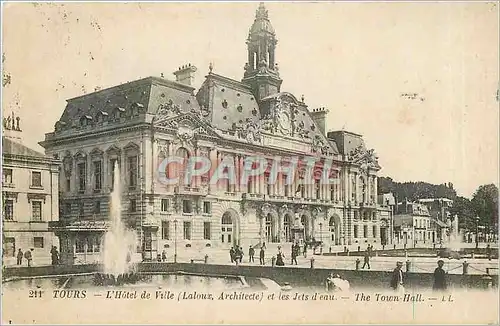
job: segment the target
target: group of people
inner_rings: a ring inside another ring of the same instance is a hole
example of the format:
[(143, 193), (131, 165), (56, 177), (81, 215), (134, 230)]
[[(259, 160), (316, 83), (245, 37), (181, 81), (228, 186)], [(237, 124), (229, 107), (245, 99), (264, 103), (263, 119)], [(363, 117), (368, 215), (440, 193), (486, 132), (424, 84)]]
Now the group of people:
[[(24, 252), (21, 248), (19, 248), (16, 256), (17, 260), (17, 265), (20, 266), (23, 264), (23, 258), (26, 259), (28, 267), (32, 267), (33, 261), (33, 253), (34, 249), (33, 248), (29, 249)], [(58, 265), (60, 262), (60, 255), (58, 250), (56, 246), (52, 246), (50, 253), (51, 255), (51, 264), (54, 265)]]
[[(406, 279), (406, 275), (402, 269), (403, 263), (400, 261), (398, 261), (394, 270), (393, 273), (390, 284), (390, 287), (396, 291), (401, 291), (403, 293)], [(444, 264), (444, 260), (437, 260), (438, 267), (434, 271), (433, 275), (434, 279), (433, 284), (433, 290), (439, 291), (446, 290), (447, 288), (446, 272), (443, 268)]]
[[(242, 263), (244, 254), (243, 252), (243, 248), (240, 246), (234, 246), (230, 248), (230, 257), (231, 263)], [(265, 243), (260, 247), (259, 257), (260, 259), (259, 258), (260, 265), (265, 265)], [(249, 247), (248, 254), (249, 258), (248, 259), (249, 262), (255, 262), (255, 246), (250, 245)]]
[[(394, 290), (398, 292), (404, 292), (406, 279), (406, 273), (402, 270), (403, 264), (401, 261), (398, 261), (394, 270), (392, 276), (390, 283), (390, 287)], [(331, 292), (345, 291), (349, 290), (350, 286), (349, 282), (341, 277), (339, 274), (335, 274), (332, 272), (326, 281), (326, 291)], [(443, 291), (447, 289), (446, 271), (443, 268), (444, 264), (444, 260), (438, 260), (438, 265), (434, 272), (433, 290), (438, 291)]]
[[(234, 246), (229, 249), (231, 263), (241, 263), (243, 260), (243, 248), (239, 246)], [(293, 243), (291, 249), (291, 264), (298, 265), (297, 257), (301, 254), (301, 249), (299, 243)], [(275, 260), (274, 262), (276, 266), (285, 266), (285, 256), (280, 246), (278, 246), (278, 252), (274, 258)], [(265, 254), (266, 246), (264, 242), (260, 247), (259, 255), (259, 259), (260, 265), (265, 265)], [(248, 263), (255, 262), (255, 256), (256, 246), (250, 245), (248, 251)], [(305, 244), (303, 247), (302, 254), (307, 258), (307, 247)]]
[(373, 255), (373, 245), (369, 244), (365, 253), (364, 258), (364, 263), (362, 267), (362, 269), (364, 269), (366, 265), (369, 270), (370, 268), (370, 259)]

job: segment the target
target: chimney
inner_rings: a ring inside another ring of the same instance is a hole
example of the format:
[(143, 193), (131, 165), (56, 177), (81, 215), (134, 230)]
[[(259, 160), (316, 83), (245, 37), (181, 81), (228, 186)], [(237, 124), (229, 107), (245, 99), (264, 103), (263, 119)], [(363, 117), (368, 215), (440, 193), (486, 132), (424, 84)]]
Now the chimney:
[(190, 64), (180, 67), (176, 72), (172, 73), (176, 76), (176, 82), (178, 82), (187, 85), (192, 86), (192, 85), (194, 81), (194, 74), (197, 70), (198, 69)]
[(330, 112), (323, 107), (322, 108), (312, 109), (314, 110), (310, 113), (314, 121), (318, 126), (323, 134), (325, 134), (326, 122), (326, 115)]

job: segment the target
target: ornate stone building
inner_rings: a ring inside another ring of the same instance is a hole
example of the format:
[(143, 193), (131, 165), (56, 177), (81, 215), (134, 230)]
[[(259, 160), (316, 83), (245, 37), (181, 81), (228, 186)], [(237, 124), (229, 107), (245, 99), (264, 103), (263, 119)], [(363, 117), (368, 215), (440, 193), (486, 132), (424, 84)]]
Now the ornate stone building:
[[(24, 252), (32, 249), (33, 264), (38, 265), (51, 263), (51, 256), (50, 252), (53, 245), (59, 246), (57, 239), (48, 227), (51, 221), (57, 221), (59, 217), (58, 210), (59, 161), (25, 146), (22, 142), (20, 123), (20, 118), (13, 113), (4, 117), (3, 125), (2, 146), (2, 203), (3, 261), (4, 265), (15, 265), (17, 253), (20, 248)], [(26, 266), (27, 262), (23, 258), (23, 265)]]
[[(57, 154), (63, 161), (61, 180), (61, 222), (53, 227), (60, 239), (63, 257), (68, 263), (91, 261), (98, 258), (99, 240), (106, 228), (109, 198), (114, 162), (118, 162), (122, 178), (123, 217), (129, 226), (136, 229), (140, 240), (138, 251), (151, 258), (166, 248), (171, 254), (174, 244), (186, 251), (209, 247), (226, 248), (236, 244), (246, 247), (266, 242), (267, 246), (306, 240), (322, 241), (328, 246), (340, 246), (358, 243), (378, 243), (389, 234), (390, 210), (377, 205), (377, 173), (380, 168), (373, 150), (366, 150), (362, 136), (346, 131), (326, 132), (326, 109), (310, 110), (304, 100), (281, 90), (282, 83), (276, 61), (276, 34), (269, 20), (267, 11), (261, 3), (247, 40), (248, 56), (242, 82), (214, 73), (211, 68), (198, 92), (191, 85), (196, 68), (188, 64), (175, 72), (176, 81), (150, 77), (70, 99), (53, 132), (47, 134), (42, 144), (50, 154)], [(299, 169), (293, 185), (286, 185), (282, 174), (275, 184), (268, 182), (269, 170), (259, 177), (249, 179), (247, 184), (231, 184), (224, 180), (212, 186), (208, 181), (216, 166), (212, 168), (207, 176), (198, 176), (189, 184), (166, 185), (159, 181), (158, 169), (164, 158), (174, 156), (189, 157), (204, 156), (215, 162), (230, 159), (236, 167), (241, 167), (246, 156), (259, 156), (271, 159), (278, 155), (285, 161), (298, 157), (314, 156), (322, 162), (331, 159), (340, 183), (322, 185), (316, 172), (313, 184), (303, 185), (304, 169)]]

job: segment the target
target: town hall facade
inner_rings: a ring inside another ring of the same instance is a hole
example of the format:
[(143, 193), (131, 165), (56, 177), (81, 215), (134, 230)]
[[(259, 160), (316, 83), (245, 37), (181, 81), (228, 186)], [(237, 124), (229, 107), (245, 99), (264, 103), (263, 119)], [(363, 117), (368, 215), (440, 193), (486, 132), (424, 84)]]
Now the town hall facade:
[[(283, 90), (275, 53), (277, 41), (265, 7), (260, 4), (247, 41), (248, 51), (243, 79), (239, 81), (214, 73), (212, 67), (198, 91), (191, 86), (196, 67), (185, 65), (175, 72), (176, 82), (153, 76), (70, 99), (53, 132), (47, 134), (41, 144), (48, 154), (62, 161), (60, 177), (60, 221), (51, 223), (51, 228), (59, 238), (62, 262), (68, 264), (94, 262), (100, 258), (102, 236), (109, 225), (109, 197), (113, 182), (113, 172), (116, 161), (121, 177), (122, 217), (127, 226), (136, 230), (139, 239), (138, 250), (145, 259), (151, 259), (164, 250), (171, 254), (175, 246), (194, 253), (203, 248), (227, 248), (234, 246), (286, 245), (295, 242), (321, 241), (324, 248), (356, 244), (388, 244), (391, 240), (392, 219), (389, 207), (377, 205), (377, 173), (381, 169), (373, 150), (367, 149), (361, 135), (346, 131), (326, 131), (327, 109), (310, 109), (303, 100)], [(311, 184), (303, 184), (304, 170), (299, 168), (293, 184), (287, 185), (282, 174), (275, 183), (270, 183), (268, 171), (257, 177), (249, 179), (247, 184), (232, 184), (223, 180), (215, 185), (210, 184), (208, 176), (195, 177), (189, 185), (183, 183), (166, 185), (159, 180), (159, 167), (164, 159), (173, 156), (187, 158), (204, 156), (214, 163), (230, 159), (237, 168), (242, 166), (245, 158), (259, 156), (270, 160), (279, 155), (284, 161), (299, 157), (315, 157), (320, 162), (333, 161), (334, 174), (340, 182), (323, 184), (316, 172)]]

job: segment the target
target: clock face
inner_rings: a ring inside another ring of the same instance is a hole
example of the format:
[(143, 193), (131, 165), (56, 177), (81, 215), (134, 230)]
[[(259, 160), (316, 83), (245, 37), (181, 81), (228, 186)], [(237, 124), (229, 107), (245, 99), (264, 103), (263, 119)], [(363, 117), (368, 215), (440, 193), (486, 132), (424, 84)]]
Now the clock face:
[(282, 129), (288, 130), (290, 127), (290, 120), (289, 115), (285, 112), (281, 112), (278, 117), (278, 120), (280, 125)]

